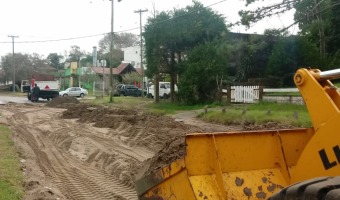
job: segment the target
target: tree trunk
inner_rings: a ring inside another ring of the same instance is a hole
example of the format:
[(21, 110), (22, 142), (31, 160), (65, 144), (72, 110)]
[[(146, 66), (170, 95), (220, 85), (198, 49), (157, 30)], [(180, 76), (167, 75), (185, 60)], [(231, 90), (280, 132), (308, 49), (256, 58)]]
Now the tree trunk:
[(159, 103), (159, 73), (156, 73), (154, 77), (155, 82), (154, 85), (154, 103)]
[(171, 102), (175, 102), (175, 87), (174, 87), (176, 80), (175, 67), (174, 68), (175, 64), (175, 53), (172, 49), (171, 53), (170, 68), (170, 96)]
[[(319, 43), (320, 52), (320, 56), (322, 60), (323, 63), (325, 61), (326, 53), (326, 42), (324, 28), (323, 23), (319, 23), (321, 24), (319, 28), (319, 39), (320, 45)], [(318, 22), (322, 22), (322, 19), (321, 14), (317, 14), (316, 17)], [(316, 8), (316, 13), (319, 13), (319, 7)], [(316, 4), (317, 4), (316, 0), (315, 3)]]

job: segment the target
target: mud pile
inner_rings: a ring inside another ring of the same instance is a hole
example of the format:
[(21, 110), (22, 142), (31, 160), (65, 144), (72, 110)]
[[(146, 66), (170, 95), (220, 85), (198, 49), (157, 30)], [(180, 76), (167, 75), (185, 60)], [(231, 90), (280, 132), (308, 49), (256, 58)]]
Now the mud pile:
[(79, 102), (75, 97), (71, 97), (65, 96), (67, 97), (58, 97), (54, 98), (46, 103), (46, 106), (50, 107), (61, 108), (66, 108), (70, 107), (74, 104), (78, 104)]
[(103, 106), (97, 106), (81, 103), (68, 108), (61, 116), (66, 119), (78, 118), (77, 122), (88, 123), (93, 123), (93, 126), (97, 127), (114, 129), (118, 131), (117, 137), (130, 138), (140, 138), (132, 141), (127, 140), (126, 145), (133, 146), (142, 147), (154, 152), (155, 152), (155, 156), (139, 166), (138, 168), (148, 166), (141, 174), (147, 174), (152, 170), (163, 166), (169, 164), (185, 155), (185, 136), (187, 133), (198, 132), (204, 132), (199, 128), (184, 124), (180, 122), (176, 122), (173, 118), (165, 116), (157, 116), (153, 114), (140, 112), (134, 110), (130, 110), (115, 108), (110, 108)]
[(291, 125), (281, 124), (277, 122), (265, 122), (267, 123), (259, 124), (248, 124), (243, 126), (244, 130), (251, 130), (249, 131), (256, 130), (273, 130), (282, 129), (286, 129), (297, 128)]

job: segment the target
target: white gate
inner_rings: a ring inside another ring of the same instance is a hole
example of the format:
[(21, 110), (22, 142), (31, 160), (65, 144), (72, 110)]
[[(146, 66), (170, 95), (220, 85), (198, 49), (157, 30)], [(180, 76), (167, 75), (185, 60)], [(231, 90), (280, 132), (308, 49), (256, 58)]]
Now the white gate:
[(231, 100), (232, 102), (249, 103), (255, 103), (259, 101), (259, 86), (231, 86)]

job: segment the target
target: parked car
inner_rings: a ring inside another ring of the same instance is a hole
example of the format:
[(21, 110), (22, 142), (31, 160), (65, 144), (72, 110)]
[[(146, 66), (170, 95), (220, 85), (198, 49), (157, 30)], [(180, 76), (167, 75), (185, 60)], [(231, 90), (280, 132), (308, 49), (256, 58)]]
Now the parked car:
[(115, 96), (141, 96), (142, 92), (141, 91), (138, 87), (133, 85), (120, 84), (116, 86), (114, 93)]
[[(170, 82), (159, 82), (159, 97), (162, 98), (166, 99), (170, 97), (170, 93), (171, 91), (170, 86)], [(147, 96), (151, 98), (154, 98), (155, 93), (155, 89), (153, 84), (149, 86), (147, 92), (148, 90)], [(176, 84), (175, 87), (175, 91), (177, 92), (178, 90)]]
[(66, 96), (79, 97), (83, 98), (84, 96), (88, 95), (88, 91), (86, 89), (79, 87), (72, 87), (68, 88), (66, 90), (62, 91), (59, 92), (59, 96)]

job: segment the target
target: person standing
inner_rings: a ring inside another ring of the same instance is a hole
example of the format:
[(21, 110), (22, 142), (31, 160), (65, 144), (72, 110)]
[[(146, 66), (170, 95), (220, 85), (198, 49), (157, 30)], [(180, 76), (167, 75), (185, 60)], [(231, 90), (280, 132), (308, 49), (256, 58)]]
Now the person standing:
[(39, 85), (38, 87), (36, 83), (32, 90), (32, 99), (31, 97), (32, 102), (38, 102), (40, 90)]

